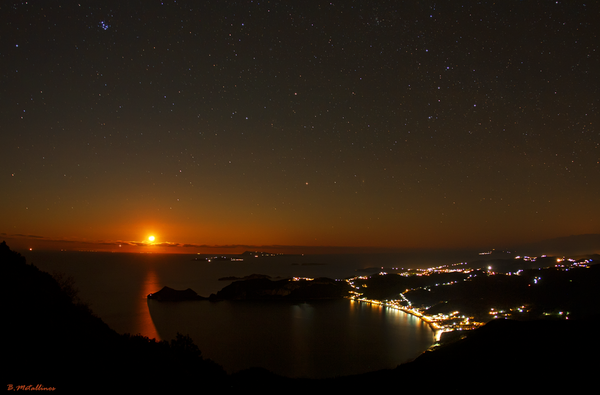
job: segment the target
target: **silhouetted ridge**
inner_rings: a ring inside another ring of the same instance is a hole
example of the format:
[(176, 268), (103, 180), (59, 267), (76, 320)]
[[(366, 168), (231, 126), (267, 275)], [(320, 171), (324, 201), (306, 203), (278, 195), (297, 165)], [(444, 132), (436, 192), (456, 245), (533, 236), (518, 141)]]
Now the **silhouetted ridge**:
[(4, 375), (11, 385), (33, 385), (42, 384), (45, 388), (54, 387), (60, 393), (95, 393), (99, 392), (112, 393), (117, 385), (121, 392), (134, 391), (166, 391), (170, 393), (196, 388), (200, 391), (216, 390), (225, 384), (226, 375), (221, 367), (209, 360), (202, 358), (200, 351), (189, 337), (178, 334), (177, 338), (169, 342), (152, 339), (138, 335), (120, 335), (110, 328), (99, 318), (93, 315), (86, 305), (74, 302), (68, 292), (64, 291), (52, 276), (25, 262), (24, 257), (14, 252), (3, 242), (0, 246), (0, 267), (5, 304), (6, 317), (3, 356), (10, 361)]

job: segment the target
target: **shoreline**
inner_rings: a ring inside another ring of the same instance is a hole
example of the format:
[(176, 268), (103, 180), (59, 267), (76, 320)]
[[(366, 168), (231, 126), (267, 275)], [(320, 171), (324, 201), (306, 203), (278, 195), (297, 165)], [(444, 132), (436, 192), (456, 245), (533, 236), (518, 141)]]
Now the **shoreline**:
[(368, 303), (371, 304), (377, 304), (392, 308), (396, 310), (399, 310), (407, 314), (409, 314), (418, 318), (429, 325), (434, 334), (435, 341), (438, 342), (442, 333), (446, 332), (432, 320), (420, 313), (406, 308), (388, 304), (377, 300), (359, 299), (348, 298), (349, 300)]

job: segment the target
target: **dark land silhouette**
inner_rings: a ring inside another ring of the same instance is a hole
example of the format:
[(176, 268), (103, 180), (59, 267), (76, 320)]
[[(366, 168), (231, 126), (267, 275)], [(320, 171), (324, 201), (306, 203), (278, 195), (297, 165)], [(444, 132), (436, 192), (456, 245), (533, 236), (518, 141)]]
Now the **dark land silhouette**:
[(255, 277), (240, 281), (235, 281), (209, 297), (210, 301), (231, 300), (305, 300), (341, 298), (347, 295), (351, 287), (344, 281), (338, 281), (328, 278), (317, 278), (309, 280), (301, 279), (294, 281), (290, 281), (290, 279), (284, 279), (273, 281), (267, 278), (253, 278)]
[[(512, 319), (539, 319), (551, 316), (566, 318), (582, 318), (600, 314), (600, 308), (597, 285), (600, 280), (600, 265), (594, 263), (588, 267), (557, 267), (557, 257), (542, 257), (532, 262), (519, 259), (495, 259), (475, 261), (460, 267), (467, 270), (463, 272), (434, 273), (427, 275), (373, 275), (366, 279), (355, 280), (366, 299), (387, 300), (398, 299), (398, 294), (403, 293), (416, 307), (431, 306), (426, 310), (429, 315), (459, 311), (464, 315), (471, 316), (477, 321), (486, 322), (494, 318), (490, 314), (490, 310), (509, 312)], [(592, 262), (600, 262), (599, 256), (592, 255)], [(524, 307), (519, 312), (517, 307)]]
[(222, 368), (214, 362), (203, 358), (200, 351), (188, 336), (180, 335), (170, 342), (151, 339), (138, 335), (120, 335), (109, 327), (84, 304), (76, 298), (76, 290), (67, 282), (62, 286), (49, 274), (26, 262), (24, 257), (13, 251), (3, 242), (0, 246), (0, 256), (6, 316), (2, 358), (9, 363), (5, 371), (6, 385), (42, 385), (47, 388), (54, 387), (58, 393), (140, 393), (144, 391), (172, 393), (190, 389), (205, 391), (223, 387), (227, 376)]
[[(538, 391), (564, 389), (573, 392), (594, 384), (598, 364), (595, 358), (600, 350), (595, 338), (595, 329), (600, 322), (597, 307), (586, 314), (577, 314), (570, 320), (551, 319), (526, 321), (494, 320), (479, 329), (467, 332), (433, 351), (426, 352), (412, 362), (390, 369), (352, 376), (327, 379), (294, 379), (279, 376), (260, 368), (249, 369), (229, 375), (215, 362), (202, 357), (201, 352), (189, 337), (181, 334), (171, 341), (158, 341), (138, 335), (116, 333), (79, 300), (73, 283), (63, 277), (50, 275), (27, 263), (23, 257), (2, 243), (0, 247), (0, 265), (7, 311), (3, 344), (3, 356), (9, 363), (5, 371), (6, 385), (41, 385), (55, 388), (58, 393), (112, 393), (117, 391), (141, 393), (234, 393), (253, 390), (269, 393), (299, 393), (310, 390), (339, 391), (398, 392), (416, 390), (462, 389), (470, 392), (486, 390), (532, 390)], [(573, 299), (587, 297), (586, 306), (598, 306), (598, 293), (584, 291), (574, 294)], [(588, 285), (596, 281), (598, 270), (588, 269)]]
[(176, 290), (172, 288), (165, 286), (160, 290), (151, 294), (147, 295), (147, 298), (159, 301), (172, 301), (170, 302), (179, 301), (203, 300), (208, 299), (199, 295), (193, 290), (189, 288), (185, 290)]

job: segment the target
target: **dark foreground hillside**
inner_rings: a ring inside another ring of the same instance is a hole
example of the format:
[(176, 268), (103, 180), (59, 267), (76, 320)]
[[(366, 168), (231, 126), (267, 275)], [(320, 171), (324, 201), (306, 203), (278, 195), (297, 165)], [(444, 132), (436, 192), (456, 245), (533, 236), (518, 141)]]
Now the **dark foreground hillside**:
[(567, 389), (571, 392), (594, 385), (599, 364), (596, 359), (600, 349), (594, 332), (600, 322), (596, 316), (574, 321), (541, 321), (519, 322), (506, 320), (494, 321), (471, 333), (466, 338), (424, 354), (412, 362), (393, 369), (354, 376), (323, 380), (289, 379), (275, 375), (262, 369), (251, 369), (228, 376), (215, 362), (202, 358), (200, 351), (187, 336), (181, 336), (170, 342), (159, 342), (140, 336), (120, 335), (111, 329), (78, 300), (71, 284), (39, 270), (3, 243), (0, 247), (0, 267), (5, 313), (3, 321), (2, 356), (9, 363), (4, 375), (6, 388), (24, 385), (52, 387), (59, 393), (114, 393), (118, 392), (174, 394), (181, 393), (211, 394), (216, 393), (242, 393), (256, 390), (262, 393), (304, 393), (308, 391), (335, 391), (397, 393), (418, 390), (428, 393), (434, 390), (460, 390), (469, 392), (528, 389), (537, 391)]
[(42, 385), (47, 388), (54, 387), (57, 392), (81, 393), (150, 392), (177, 393), (184, 390), (192, 390), (205, 393), (226, 386), (226, 375), (223, 369), (214, 362), (202, 358), (198, 349), (189, 338), (182, 336), (171, 342), (157, 342), (141, 336), (120, 335), (110, 328), (83, 304), (78, 302), (72, 288), (67, 284), (61, 287), (53, 277), (31, 265), (26, 264), (25, 259), (2, 243), (0, 247), (0, 261), (5, 319), (2, 353), (3, 359), (9, 363), (5, 371), (6, 385)]

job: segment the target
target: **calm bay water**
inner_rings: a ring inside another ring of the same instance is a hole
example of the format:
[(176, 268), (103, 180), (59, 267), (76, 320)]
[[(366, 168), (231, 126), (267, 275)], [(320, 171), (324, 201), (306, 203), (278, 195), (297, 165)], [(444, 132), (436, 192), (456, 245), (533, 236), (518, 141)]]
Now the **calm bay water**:
[[(203, 296), (210, 296), (231, 282), (217, 279), (228, 276), (246, 276), (254, 273), (267, 274), (274, 278), (296, 276), (343, 278), (357, 274), (357, 269), (378, 266), (393, 266), (403, 262), (401, 257), (389, 255), (353, 255), (289, 256), (253, 259), (242, 262), (214, 262), (194, 261), (195, 255), (131, 254), (73, 252), (32, 252), (23, 253), (29, 262), (50, 273), (58, 271), (74, 278), (82, 300), (90, 304), (93, 311), (117, 332), (138, 334), (163, 340), (173, 339), (177, 332), (190, 335), (206, 357), (213, 359), (231, 373), (257, 365), (288, 377), (329, 377), (359, 373), (393, 367), (416, 357), (433, 343), (434, 335), (430, 328), (417, 318), (395, 310), (347, 300), (323, 301), (307, 303), (275, 302), (226, 302), (213, 303), (206, 301), (163, 303), (146, 299), (147, 294), (158, 291), (164, 286), (179, 289), (191, 288)], [(426, 265), (415, 260), (412, 267)], [(428, 264), (440, 262), (429, 259)]]

